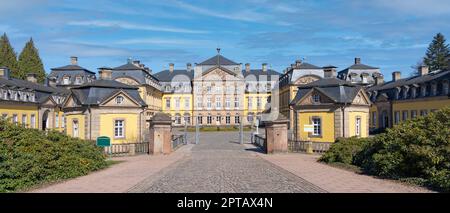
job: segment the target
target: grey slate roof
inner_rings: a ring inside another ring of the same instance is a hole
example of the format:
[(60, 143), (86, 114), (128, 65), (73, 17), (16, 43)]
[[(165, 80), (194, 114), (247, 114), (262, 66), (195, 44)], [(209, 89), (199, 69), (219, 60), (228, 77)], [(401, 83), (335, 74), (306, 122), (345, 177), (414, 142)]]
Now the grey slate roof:
[(212, 57), (198, 64), (199, 65), (218, 65), (218, 61), (219, 63), (219, 65), (239, 65), (239, 64), (223, 56), (218, 54), (218, 55)]
[[(11, 78), (7, 79), (3, 78), (0, 78), (0, 87), (6, 87), (25, 90), (34, 91), (35, 95), (35, 99), (37, 103), (42, 103), (46, 101), (49, 97), (49, 96), (54, 95), (65, 96), (69, 94), (70, 92), (69, 90), (62, 88), (56, 88), (48, 86), (19, 79)], [(8, 100), (11, 101), (13, 100)]]
[(146, 104), (141, 98), (138, 91), (137, 87), (130, 86), (113, 80), (99, 80), (71, 89), (72, 93), (76, 98), (83, 105), (97, 105), (101, 103), (115, 94), (120, 91), (122, 91), (131, 97), (136, 101), (142, 106), (146, 106)]
[(126, 64), (113, 68), (113, 70), (146, 70), (142, 68), (131, 63), (126, 63)]
[(344, 73), (348, 73), (349, 70), (364, 70), (379, 69), (379, 68), (363, 64), (354, 64), (349, 67), (343, 70), (338, 72), (338, 74)]
[(116, 79), (122, 77), (128, 77), (133, 79), (137, 81), (141, 84), (147, 84), (146, 79), (148, 77), (153, 78), (151, 79), (157, 80), (157, 78), (156, 78), (144, 68), (142, 68), (130, 62), (127, 63), (119, 66), (112, 69), (112, 79)]
[(95, 72), (93, 72), (85, 68), (78, 65), (68, 65), (64, 66), (50, 69), (53, 70), (72, 70), (83, 71), (87, 72), (91, 74), (95, 74)]
[(334, 78), (326, 78), (304, 85), (300, 86), (295, 97), (291, 102), (290, 105), (294, 105), (301, 99), (310, 91), (315, 89), (326, 95), (336, 103), (341, 103), (339, 104), (347, 103), (351, 103), (362, 87), (350, 84), (342, 80)]
[(450, 78), (450, 70), (445, 70), (447, 71), (443, 71), (431, 72), (423, 76), (414, 76), (397, 80), (398, 81), (390, 81), (379, 85), (375, 85), (367, 89), (367, 91), (384, 90), (392, 89), (398, 87), (404, 86), (405, 85), (420, 84), (426, 82), (432, 81), (437, 79), (446, 78)]
[(192, 69), (191, 71), (183, 70), (173, 70), (173, 72), (171, 72), (168, 70), (164, 70), (154, 74), (154, 78), (155, 76), (159, 81), (166, 82), (171, 82), (174, 77), (178, 75), (183, 75), (187, 76), (190, 80), (192, 80), (194, 76), (194, 70)]
[[(270, 69), (266, 70), (268, 71), (264, 71), (261, 69), (251, 69), (250, 72), (245, 71), (247, 70), (242, 70), (242, 75), (243, 73), (244, 78), (248, 76), (254, 75), (255, 76), (257, 80), (264, 79), (259, 77), (263, 76), (267, 76), (265, 80), (269, 81), (274, 80), (278, 80), (278, 78), (282, 74), (274, 70)], [(277, 76), (276, 79), (271, 79), (273, 75), (275, 75)]]

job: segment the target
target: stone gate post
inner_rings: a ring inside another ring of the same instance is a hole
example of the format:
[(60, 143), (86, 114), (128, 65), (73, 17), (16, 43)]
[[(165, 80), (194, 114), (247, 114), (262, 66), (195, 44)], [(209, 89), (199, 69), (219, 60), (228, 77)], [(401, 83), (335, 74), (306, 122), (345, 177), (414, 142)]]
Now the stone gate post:
[(288, 151), (288, 137), (287, 128), (289, 121), (290, 120), (284, 119), (282, 120), (267, 121), (265, 122), (266, 142), (266, 146), (265, 146), (267, 155), (268, 154), (279, 153), (284, 153)]
[(171, 131), (171, 126), (172, 122), (170, 116), (164, 113), (158, 112), (149, 120), (150, 125), (149, 140), (149, 154), (155, 155), (160, 154), (169, 154), (172, 152), (171, 141), (172, 134)]

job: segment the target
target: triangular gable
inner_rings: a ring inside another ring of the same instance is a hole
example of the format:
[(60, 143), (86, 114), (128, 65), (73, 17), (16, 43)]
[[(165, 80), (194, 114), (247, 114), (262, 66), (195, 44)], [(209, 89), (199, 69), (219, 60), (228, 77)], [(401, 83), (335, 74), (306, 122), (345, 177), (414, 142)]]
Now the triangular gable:
[[(133, 98), (125, 92), (123, 90), (117, 91), (119, 92), (114, 93), (99, 104), (101, 106), (124, 106), (128, 107), (133, 106), (141, 106), (138, 101)], [(121, 104), (117, 104), (115, 101), (115, 98), (120, 95), (124, 97), (124, 98), (123, 102)]]
[(238, 74), (226, 68), (217, 66), (215, 66), (211, 68), (202, 73), (202, 76), (205, 76), (211, 72), (218, 70), (220, 70), (234, 76), (238, 76), (236, 75)]
[(79, 106), (79, 101), (77, 101), (77, 100), (73, 94), (69, 94), (71, 95), (67, 98), (63, 104), (64, 107), (75, 107)]
[(352, 102), (352, 104), (361, 105), (370, 105), (370, 103), (371, 103), (369, 98), (367, 94), (362, 90), (364, 89), (360, 89), (357, 94), (354, 98)]
[(53, 106), (53, 107), (57, 105), (56, 100), (55, 102), (51, 96), (48, 96), (44, 102), (43, 101), (41, 105), (49, 106)]

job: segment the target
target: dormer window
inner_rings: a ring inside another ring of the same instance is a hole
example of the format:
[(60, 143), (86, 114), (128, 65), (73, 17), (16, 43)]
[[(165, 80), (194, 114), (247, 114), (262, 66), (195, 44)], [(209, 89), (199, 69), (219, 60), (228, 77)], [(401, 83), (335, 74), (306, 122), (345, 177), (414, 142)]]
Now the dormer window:
[(320, 95), (318, 94), (314, 94), (312, 97), (312, 102), (316, 104), (319, 103), (320, 103)]
[(63, 79), (63, 85), (69, 85), (70, 83), (70, 77), (68, 76), (64, 76)]
[(79, 85), (82, 84), (82, 77), (80, 76), (76, 76), (75, 79), (75, 84)]
[(116, 102), (116, 104), (122, 104), (124, 100), (124, 97), (122, 96), (117, 96), (115, 100)]

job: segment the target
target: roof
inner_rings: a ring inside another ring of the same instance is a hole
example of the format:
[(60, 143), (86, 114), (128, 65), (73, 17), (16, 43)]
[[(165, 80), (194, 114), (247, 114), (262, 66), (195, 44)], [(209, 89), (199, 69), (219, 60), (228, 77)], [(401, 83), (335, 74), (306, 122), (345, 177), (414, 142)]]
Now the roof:
[[(264, 71), (261, 69), (251, 69), (248, 73), (246, 70), (242, 70), (242, 73), (244, 77), (250, 76), (253, 75), (255, 76), (257, 80), (260, 80), (260, 77), (263, 76), (267, 76), (267, 78), (263, 80), (271, 81), (269, 80), (278, 80), (278, 78), (282, 74), (274, 70), (270, 69), (266, 70), (268, 71)], [(274, 75), (278, 76), (275, 78), (277, 79), (272, 79), (270, 78)]]
[(338, 72), (339, 73), (346, 73), (350, 70), (364, 70), (379, 69), (378, 67), (373, 67), (368, 65), (362, 64), (354, 64), (349, 67), (343, 70)]
[(239, 65), (239, 64), (227, 58), (222, 56), (223, 55), (218, 54), (218, 55), (212, 57), (198, 64), (199, 65)]
[(57, 88), (43, 85), (43, 84), (34, 83), (27, 81), (19, 79), (11, 78), (10, 79), (0, 78), (0, 85), (13, 86), (15, 86), (21, 88), (25, 88), (37, 91), (45, 92), (50, 93), (55, 93), (68, 94), (69, 90), (62, 88)]
[(73, 95), (77, 97), (75, 98), (80, 101), (82, 105), (97, 105), (101, 103), (109, 98), (115, 94), (122, 91), (136, 101), (142, 106), (146, 106), (146, 104), (141, 98), (138, 91), (137, 87), (130, 86), (122, 83), (111, 80), (98, 80), (93, 82), (85, 84), (79, 87), (73, 88), (71, 90)]
[(126, 64), (113, 68), (113, 70), (145, 70), (145, 69), (135, 65), (136, 64), (130, 63), (126, 63)]
[(367, 89), (367, 91), (384, 90), (390, 89), (403, 86), (405, 85), (420, 84), (426, 82), (432, 81), (436, 79), (445, 78), (450, 78), (450, 70), (445, 70), (447, 71), (434, 71), (422, 76), (414, 76), (397, 80), (398, 81), (393, 81), (385, 82), (385, 83), (373, 86)]
[(291, 102), (290, 105), (292, 105), (296, 103), (304, 97), (308, 93), (312, 90), (316, 90), (322, 93), (331, 99), (336, 103), (352, 103), (354, 99), (362, 87), (350, 84), (342, 80), (334, 78), (324, 78), (308, 84), (300, 86), (295, 97)]
[(111, 88), (119, 88), (133, 89), (137, 89), (137, 87), (125, 84), (117, 81), (111, 80), (97, 80), (92, 82), (84, 84), (78, 87), (74, 87), (77, 88), (83, 88), (92, 87)]
[(171, 72), (168, 70), (164, 70), (154, 74), (154, 78), (155, 76), (159, 81), (166, 82), (170, 82), (176, 76), (178, 76), (183, 75), (188, 77), (190, 81), (191, 80), (192, 80), (194, 76), (194, 72), (193, 70), (189, 71), (185, 70), (173, 70), (173, 72)]
[(68, 65), (64, 66), (55, 68), (51, 68), (52, 71), (58, 71), (62, 70), (60, 71), (69, 70), (82, 70), (88, 72), (92, 74), (95, 74), (95, 72), (93, 72), (85, 68), (78, 65)]

